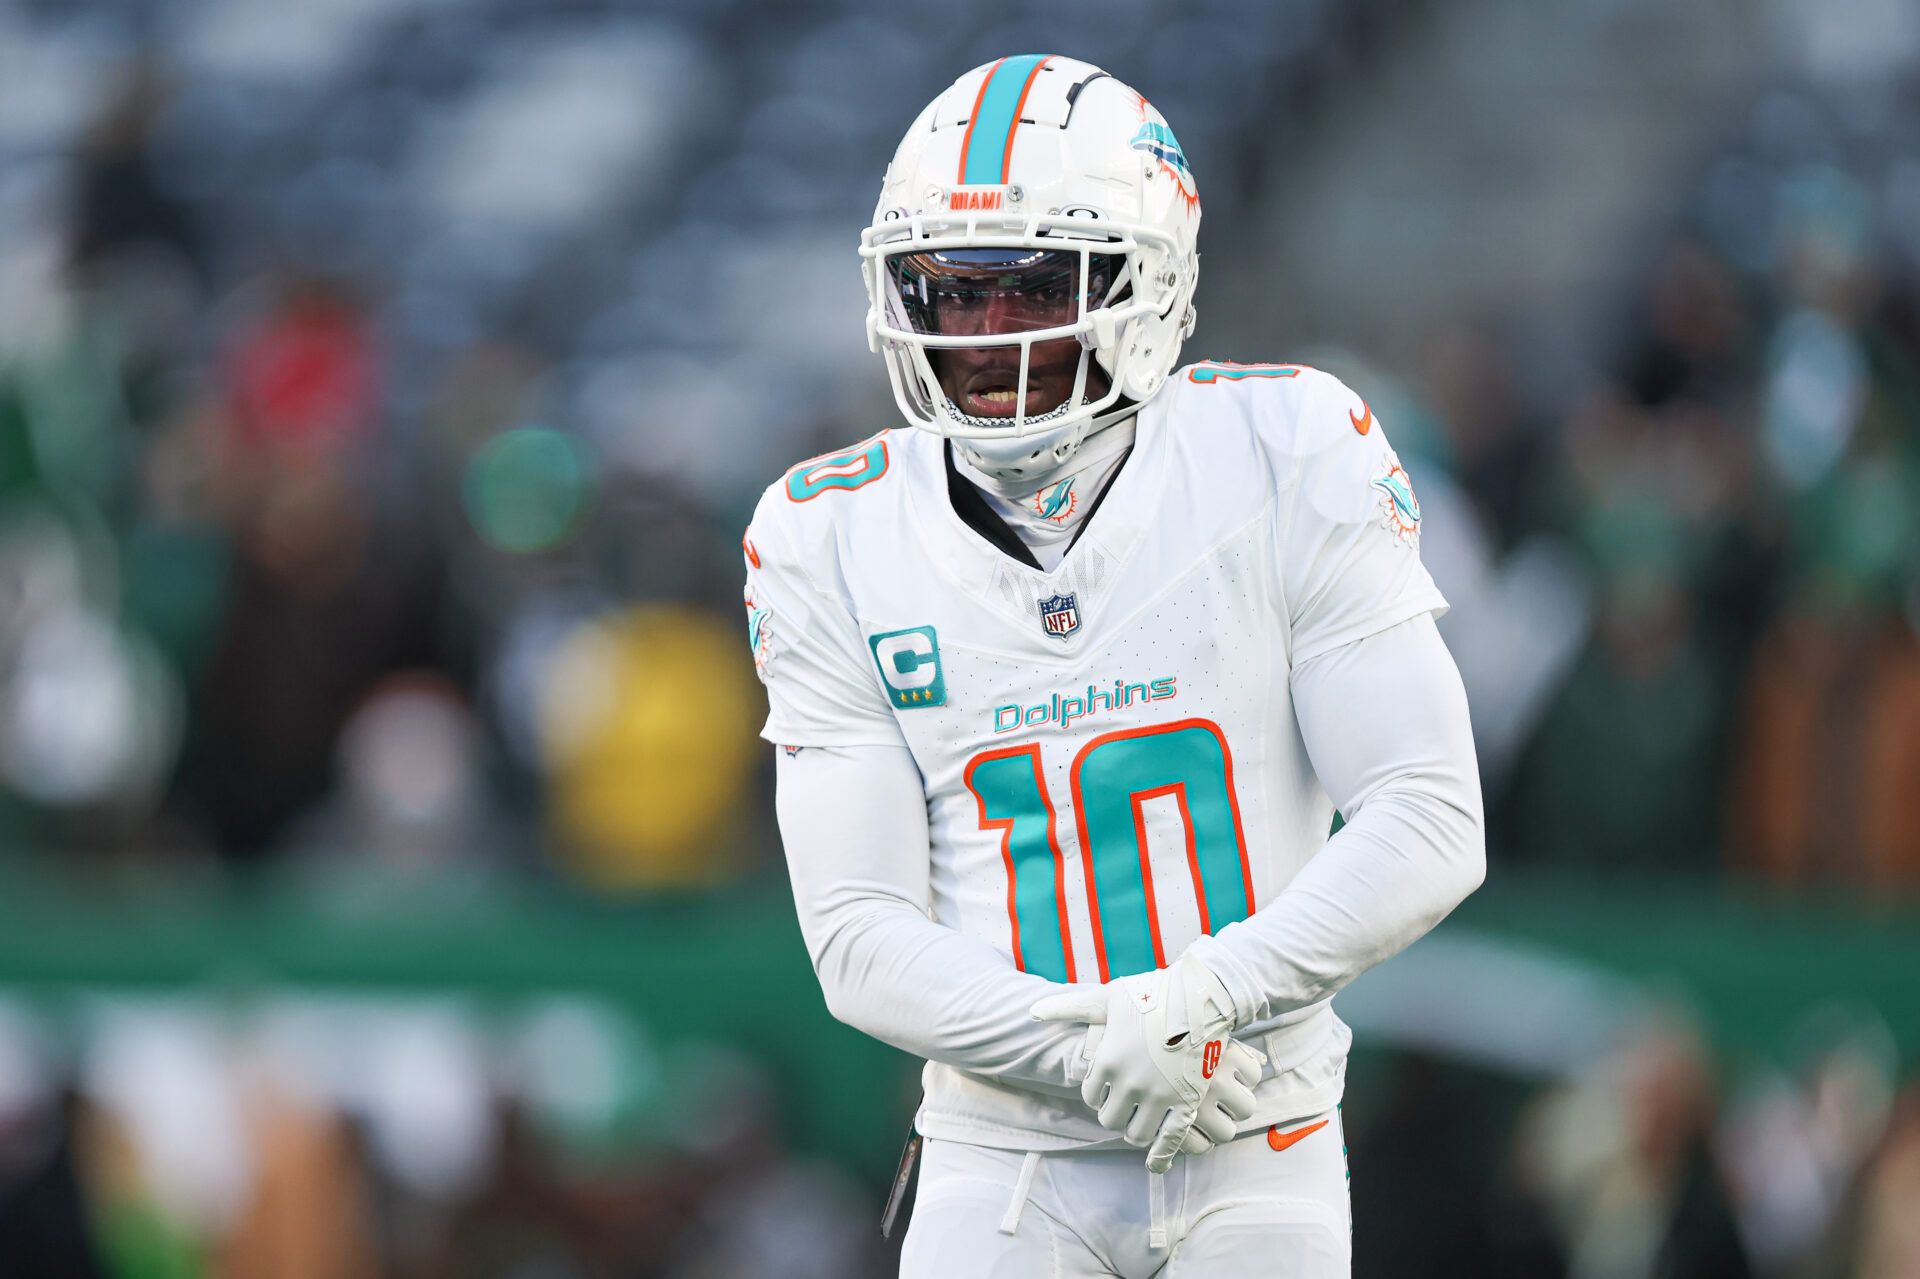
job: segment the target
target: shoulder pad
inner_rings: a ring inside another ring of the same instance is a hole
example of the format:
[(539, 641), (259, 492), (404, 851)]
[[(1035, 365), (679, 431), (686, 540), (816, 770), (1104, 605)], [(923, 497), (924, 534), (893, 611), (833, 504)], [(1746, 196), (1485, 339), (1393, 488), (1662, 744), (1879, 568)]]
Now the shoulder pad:
[(1375, 433), (1375, 420), (1365, 402), (1334, 375), (1303, 364), (1237, 364), (1210, 361), (1181, 371), (1181, 380), (1217, 390), (1218, 394), (1231, 398), (1249, 415), (1253, 429), (1264, 445), (1283, 457), (1304, 457), (1356, 435), (1363, 438)]
[(793, 466), (775, 486), (792, 503), (805, 504), (829, 495), (855, 492), (885, 477), (891, 469), (892, 459), (889, 439), (893, 430), (885, 430), (855, 444), (807, 459)]
[(763, 492), (742, 545), (750, 568), (759, 568), (769, 558), (800, 568), (823, 587), (835, 577), (829, 558), (838, 539), (838, 527), (849, 513), (845, 505), (864, 489), (887, 478), (895, 471), (897, 446), (891, 428), (848, 446), (795, 463)]

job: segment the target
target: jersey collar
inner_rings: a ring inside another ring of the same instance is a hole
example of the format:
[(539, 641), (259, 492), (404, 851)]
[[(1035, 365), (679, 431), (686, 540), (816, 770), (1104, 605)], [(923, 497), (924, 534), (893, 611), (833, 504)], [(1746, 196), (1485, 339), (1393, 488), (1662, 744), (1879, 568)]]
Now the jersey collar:
[[(962, 522), (1008, 556), (1038, 572), (1045, 572), (1029, 546), (984, 497), (975, 484), (961, 474), (954, 460), (952, 441), (945, 441), (943, 451), (948, 495), (951, 506)], [(1101, 506), (1120, 479), (1133, 449), (1130, 444), (1122, 453), (1113, 473), (1101, 488), (1077, 526), (1067, 544), (1068, 555), (1090, 527)]]
[[(1065, 591), (1079, 592), (1083, 608), (1093, 607), (1120, 577), (1119, 570), (1148, 532), (1164, 486), (1170, 434), (1161, 396), (1140, 409), (1134, 444), (1126, 463), (1106, 486), (1066, 555), (1052, 572), (1043, 572), (1011, 529), (1001, 529), (1022, 554), (962, 516), (949, 487), (950, 463), (943, 440), (921, 432), (908, 459), (915, 473), (911, 491), (923, 496), (924, 505), (911, 522), (935, 569), (961, 591), (1024, 626), (1034, 616), (1036, 600)], [(1068, 638), (1056, 652), (1072, 651), (1081, 637)]]

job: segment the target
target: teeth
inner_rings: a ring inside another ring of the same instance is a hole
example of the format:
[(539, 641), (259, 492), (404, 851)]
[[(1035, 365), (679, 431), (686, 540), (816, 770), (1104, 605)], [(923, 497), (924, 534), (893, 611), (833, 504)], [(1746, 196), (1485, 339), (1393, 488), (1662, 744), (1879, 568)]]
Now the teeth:
[(988, 404), (999, 405), (1011, 404), (1018, 398), (1016, 391), (1008, 389), (1006, 390), (992, 390), (977, 393), (976, 398)]
[[(1010, 417), (996, 415), (990, 416), (969, 413), (950, 398), (947, 402), (948, 413), (956, 420), (977, 427), (1004, 429), (1010, 425)], [(1064, 400), (1060, 405), (1044, 413), (1026, 418), (1029, 428), (1041, 426), (1068, 413), (1072, 405)], [(1091, 401), (1082, 398), (1083, 405)]]

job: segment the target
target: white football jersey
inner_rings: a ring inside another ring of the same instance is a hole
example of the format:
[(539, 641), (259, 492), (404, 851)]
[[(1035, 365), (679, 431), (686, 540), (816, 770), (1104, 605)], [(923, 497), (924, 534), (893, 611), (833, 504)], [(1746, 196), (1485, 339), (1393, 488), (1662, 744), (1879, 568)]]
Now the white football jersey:
[[(1246, 917), (1277, 894), (1328, 840), (1333, 806), (1313, 773), (1289, 696), (1292, 665), (1446, 605), (1418, 559), (1419, 506), (1407, 476), (1365, 403), (1332, 376), (1303, 366), (1200, 363), (1182, 370), (1139, 412), (1135, 447), (1058, 569), (1044, 573), (998, 549), (955, 514), (942, 438), (909, 428), (889, 430), (847, 450), (804, 462), (767, 490), (747, 534), (749, 631), (771, 707), (763, 736), (781, 745), (906, 745), (924, 777), (931, 841), (932, 918), (1004, 951), (1013, 966), (1058, 981), (1096, 982), (1165, 965), (1200, 935)], [(1079, 1101), (930, 1062), (919, 1129), (940, 1138), (1043, 1149), (1113, 1140)], [(1348, 1036), (1326, 1001), (1237, 1033), (1273, 1056), (1254, 1123), (1322, 1110), (1339, 1098)]]

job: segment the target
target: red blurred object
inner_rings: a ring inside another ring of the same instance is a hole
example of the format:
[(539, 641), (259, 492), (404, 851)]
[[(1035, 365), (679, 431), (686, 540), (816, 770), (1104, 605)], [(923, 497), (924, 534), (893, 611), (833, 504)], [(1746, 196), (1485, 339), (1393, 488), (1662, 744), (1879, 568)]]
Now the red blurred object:
[(229, 360), (227, 393), (236, 441), (244, 446), (334, 455), (349, 450), (372, 432), (377, 423), (381, 375), (374, 333), (366, 314), (354, 301), (329, 283), (308, 279), (289, 286), (279, 305), (243, 332)]

